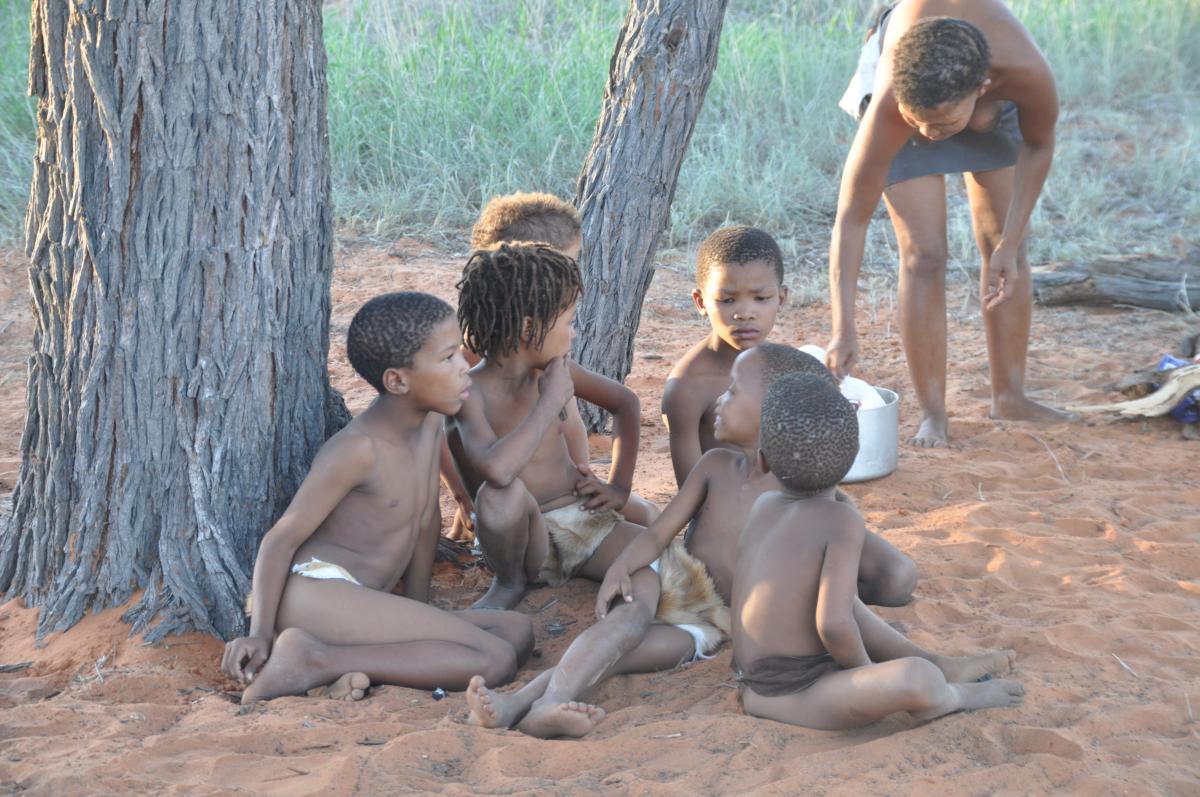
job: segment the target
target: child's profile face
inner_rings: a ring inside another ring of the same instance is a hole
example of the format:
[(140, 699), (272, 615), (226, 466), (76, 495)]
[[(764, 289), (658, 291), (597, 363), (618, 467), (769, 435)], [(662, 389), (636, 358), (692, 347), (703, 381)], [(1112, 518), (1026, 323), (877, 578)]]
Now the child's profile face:
[(572, 342), (575, 336), (573, 321), (577, 306), (577, 302), (573, 301), (570, 306), (560, 312), (547, 332), (540, 348), (540, 364), (547, 364), (554, 358), (567, 356), (570, 352)]
[(457, 414), (468, 394), (471, 382), (468, 372), (469, 366), (461, 352), (461, 336), (456, 317), (451, 315), (436, 324), (423, 345), (414, 355), (412, 366), (406, 369), (399, 369), (405, 377), (409, 396), (422, 409), (449, 415)]
[(735, 360), (730, 373), (731, 382), (729, 388), (718, 399), (715, 410), (714, 435), (718, 441), (748, 448), (758, 446), (763, 396), (761, 363), (757, 352), (751, 350), (742, 353)]
[(786, 299), (787, 289), (779, 283), (774, 266), (763, 260), (754, 260), (739, 264), (730, 264), (712, 268), (708, 273), (706, 284), (693, 290), (693, 300), (698, 310), (709, 319), (714, 331), (720, 339), (735, 350), (742, 351), (756, 346), (765, 340), (772, 329), (779, 309)]

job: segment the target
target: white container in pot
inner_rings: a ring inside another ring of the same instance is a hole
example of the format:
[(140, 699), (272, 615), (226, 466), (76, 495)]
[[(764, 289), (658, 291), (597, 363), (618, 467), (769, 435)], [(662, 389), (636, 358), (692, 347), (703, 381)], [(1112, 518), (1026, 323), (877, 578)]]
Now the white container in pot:
[(848, 483), (868, 481), (888, 475), (896, 469), (898, 458), (898, 414), (899, 398), (897, 393), (887, 388), (872, 387), (884, 401), (883, 406), (870, 409), (859, 409), (857, 415), (859, 430), (859, 450), (851, 468), (842, 481)]

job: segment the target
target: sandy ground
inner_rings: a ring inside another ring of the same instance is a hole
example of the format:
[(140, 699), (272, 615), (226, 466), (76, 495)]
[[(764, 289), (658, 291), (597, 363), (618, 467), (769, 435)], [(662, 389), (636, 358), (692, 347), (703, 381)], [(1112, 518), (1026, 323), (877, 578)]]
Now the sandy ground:
[[(113, 609), (34, 649), (35, 614), (13, 601), (0, 608), (0, 663), (33, 661), (31, 669), (0, 676), (0, 794), (340, 794), (363, 793), (514, 794), (1200, 794), (1200, 491), (1196, 485), (1200, 444), (1184, 440), (1176, 423), (1102, 420), (1052, 428), (988, 421), (985, 343), (968, 285), (955, 282), (950, 297), (952, 448), (935, 451), (902, 450), (897, 474), (849, 489), (872, 526), (916, 560), (922, 577), (911, 606), (883, 612), (921, 644), (952, 653), (1011, 646), (1020, 654), (1015, 674), (1029, 689), (1023, 708), (951, 716), (922, 726), (902, 715), (850, 733), (821, 733), (753, 719), (739, 713), (727, 653), (679, 672), (614, 678), (591, 695), (610, 714), (586, 741), (545, 741), (468, 726), (462, 694), (435, 701), (428, 692), (383, 686), (359, 704), (293, 697), (244, 709), (217, 667), (221, 643), (201, 636), (179, 637), (152, 649), (129, 637)], [(1030, 357), (1032, 394), (1055, 403), (1106, 398), (1103, 387), (1172, 348), (1195, 321), (1155, 312), (1037, 308)], [(688, 269), (681, 260), (660, 267), (646, 304), (630, 386), (641, 396), (644, 421), (636, 488), (661, 503), (673, 494), (666, 440), (657, 412), (665, 376), (674, 360), (707, 329), (690, 307)], [(462, 259), (411, 240), (395, 247), (345, 245), (336, 257), (332, 375), (355, 410), (372, 394), (349, 370), (341, 344), (351, 314), (364, 299), (384, 290), (425, 289), (449, 298)], [(15, 476), (24, 399), (25, 354), (32, 331), (21, 256), (0, 257), (0, 490), (9, 491)], [(865, 291), (861, 312), (867, 379), (902, 392), (902, 433), (912, 433), (917, 419), (888, 291)], [(594, 585), (576, 580), (560, 589), (533, 591), (520, 609), (534, 615), (540, 653), (518, 676), (523, 682), (559, 658), (570, 638), (589, 622)], [(796, 343), (827, 340), (827, 306), (788, 307), (773, 338)], [(433, 601), (444, 607), (464, 607), (478, 594), (487, 574), (438, 565)], [(566, 624), (566, 635), (548, 634), (551, 623)]]

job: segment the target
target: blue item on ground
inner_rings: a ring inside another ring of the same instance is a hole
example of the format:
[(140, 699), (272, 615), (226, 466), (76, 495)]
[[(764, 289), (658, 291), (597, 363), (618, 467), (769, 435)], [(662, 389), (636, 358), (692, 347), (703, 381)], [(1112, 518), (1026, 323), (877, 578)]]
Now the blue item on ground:
[[(1200, 388), (1189, 393), (1169, 414), (1178, 421), (1189, 424), (1200, 422)], [(1164, 354), (1158, 363), (1156, 370), (1161, 371), (1171, 370), (1175, 368), (1193, 364), (1191, 361), (1175, 357), (1169, 354)]]

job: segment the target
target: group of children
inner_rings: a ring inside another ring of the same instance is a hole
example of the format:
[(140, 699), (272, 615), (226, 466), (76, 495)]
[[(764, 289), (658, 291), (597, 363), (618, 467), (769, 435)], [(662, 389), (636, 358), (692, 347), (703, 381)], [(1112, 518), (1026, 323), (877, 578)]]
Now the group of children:
[[(458, 310), (425, 293), (391, 293), (369, 300), (351, 322), (346, 346), (351, 364), (380, 396), (323, 446), (289, 508), (263, 538), (254, 571), (249, 634), (226, 645), (222, 668), (245, 685), (243, 702), (320, 690), (331, 696), (357, 699), (373, 684), (465, 690), (472, 723), (547, 737), (582, 737), (604, 717), (604, 710), (585, 701), (588, 690), (611, 675), (669, 669), (710, 656), (730, 636), (743, 707), (750, 714), (817, 728), (851, 728), (903, 709), (925, 719), (959, 709), (1016, 704), (1024, 693), (1017, 682), (986, 677), (1011, 665), (1009, 650), (965, 658), (940, 656), (913, 644), (864, 605), (904, 605), (917, 582), (914, 562), (866, 527), (851, 501), (836, 488), (858, 452), (856, 413), (823, 363), (791, 346), (766, 341), (787, 294), (780, 250), (769, 234), (749, 227), (720, 228), (699, 248), (693, 302), (713, 328), (671, 371), (662, 402), (679, 493), (662, 512), (631, 491), (641, 425), (639, 399), (625, 387), (570, 360), (575, 305), (582, 291), (579, 218), (574, 208), (548, 195), (518, 194), (491, 201), (473, 231), (473, 250), (458, 284)], [(575, 638), (557, 663), (512, 693), (492, 691), (512, 680), (533, 647), (530, 617), (514, 611), (532, 584), (557, 585), (577, 576), (599, 582), (595, 622)], [(427, 605), (433, 558), (440, 530), (439, 472), (459, 502), (455, 533), (474, 533), (495, 578), (471, 610), (446, 612)], [(597, 404), (613, 416), (613, 458), (606, 480), (592, 473), (577, 398)]]

